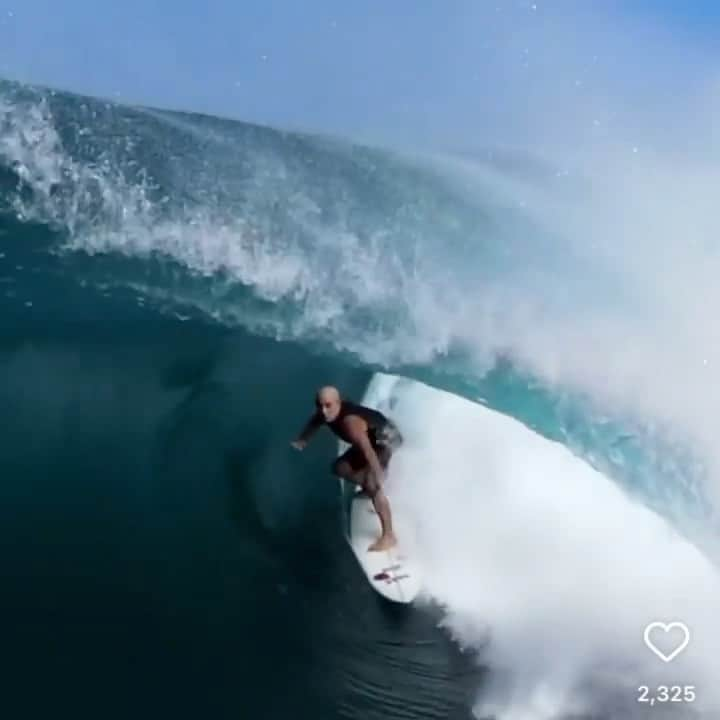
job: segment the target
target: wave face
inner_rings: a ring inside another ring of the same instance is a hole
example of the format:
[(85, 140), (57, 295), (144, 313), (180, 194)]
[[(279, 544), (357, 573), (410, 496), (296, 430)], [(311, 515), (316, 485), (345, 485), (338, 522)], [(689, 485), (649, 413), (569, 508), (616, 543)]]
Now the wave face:
[[(712, 427), (714, 346), (689, 318), (697, 305), (644, 291), (657, 264), (682, 258), (675, 271), (707, 288), (697, 245), (668, 245), (653, 256), (641, 240), (622, 251), (601, 239), (603, 208), (593, 187), (526, 156), (489, 152), (486, 158), (420, 157), (209, 117), (139, 108), (6, 83), (0, 87), (0, 395), (6, 433), (0, 448), (6, 545), (18, 548), (9, 562), (5, 610), (19, 619), (10, 643), (21, 690), (31, 668), (52, 680), (57, 695), (95, 715), (110, 692), (134, 708), (140, 696), (154, 715), (171, 693), (176, 711), (284, 717), (291, 710), (329, 717), (468, 717), (472, 710), (506, 720), (584, 716), (633, 717), (642, 710), (630, 685), (662, 680), (692, 685), (689, 678), (663, 676), (641, 656), (642, 623), (677, 613), (701, 630), (685, 668), (698, 685), (717, 670), (708, 648), (718, 639), (709, 609), (718, 602), (715, 461)], [(399, 374), (412, 383), (396, 402), (414, 442), (399, 456), (391, 493), (400, 513), (416, 526), (424, 561), (432, 571), (423, 613), (399, 617), (378, 606), (341, 541), (336, 486), (326, 472), (335, 447), (326, 436), (298, 459), (286, 445), (306, 417), (315, 386), (333, 381), (351, 396), (374, 399), (380, 370)], [(699, 689), (695, 710), (713, 713), (719, 701), (709, 681)]]

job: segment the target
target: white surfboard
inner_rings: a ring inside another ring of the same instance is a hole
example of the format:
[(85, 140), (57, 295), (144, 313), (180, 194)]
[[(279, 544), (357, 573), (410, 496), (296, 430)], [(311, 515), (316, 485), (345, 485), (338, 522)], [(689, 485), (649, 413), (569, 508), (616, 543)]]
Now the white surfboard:
[(381, 529), (380, 521), (373, 506), (372, 500), (351, 483), (341, 480), (345, 504), (347, 539), (372, 588), (388, 600), (400, 603), (411, 603), (419, 593), (422, 587), (421, 568), (413, 556), (407, 533), (394, 520), (395, 530), (398, 541), (396, 546), (385, 551), (369, 551), (368, 547), (379, 537)]

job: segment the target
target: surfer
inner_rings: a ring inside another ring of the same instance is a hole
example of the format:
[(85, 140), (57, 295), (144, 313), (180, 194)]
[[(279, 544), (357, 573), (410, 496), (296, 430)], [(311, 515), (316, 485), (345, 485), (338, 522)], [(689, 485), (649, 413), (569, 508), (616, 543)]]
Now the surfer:
[(383, 490), (384, 472), (394, 451), (402, 444), (403, 439), (396, 425), (379, 411), (342, 399), (337, 387), (325, 386), (317, 392), (315, 401), (316, 411), (308, 421), (299, 436), (291, 444), (295, 449), (302, 450), (316, 430), (326, 424), (336, 436), (352, 446), (332, 464), (332, 470), (335, 475), (360, 485), (371, 499), (381, 522), (381, 535), (367, 550), (374, 551), (386, 550), (394, 546), (397, 541), (393, 531), (390, 504)]

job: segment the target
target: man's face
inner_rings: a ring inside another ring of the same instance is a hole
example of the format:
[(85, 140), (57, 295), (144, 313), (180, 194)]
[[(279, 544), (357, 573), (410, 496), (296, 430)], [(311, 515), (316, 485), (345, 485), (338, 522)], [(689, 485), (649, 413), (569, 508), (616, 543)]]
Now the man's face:
[(316, 400), (316, 406), (321, 412), (327, 423), (328, 422), (332, 422), (338, 416), (340, 409), (340, 402), (339, 397), (329, 393), (323, 393), (318, 396)]

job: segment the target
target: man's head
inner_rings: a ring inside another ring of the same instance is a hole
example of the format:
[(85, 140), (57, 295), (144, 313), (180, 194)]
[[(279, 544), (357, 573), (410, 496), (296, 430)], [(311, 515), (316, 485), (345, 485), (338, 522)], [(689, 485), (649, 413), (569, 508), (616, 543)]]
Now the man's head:
[(315, 402), (316, 406), (327, 422), (331, 422), (336, 419), (340, 411), (341, 405), (341, 397), (339, 391), (334, 386), (326, 386), (317, 391)]

